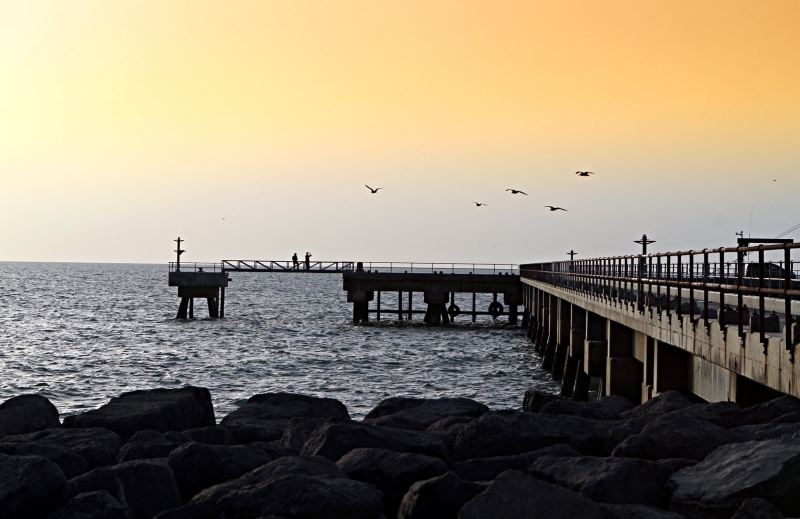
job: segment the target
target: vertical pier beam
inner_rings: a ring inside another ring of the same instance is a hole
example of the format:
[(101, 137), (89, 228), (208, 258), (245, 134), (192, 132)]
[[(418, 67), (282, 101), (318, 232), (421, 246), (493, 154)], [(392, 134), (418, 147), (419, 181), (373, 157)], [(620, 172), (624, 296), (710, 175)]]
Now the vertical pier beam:
[(376, 321), (380, 321), (381, 311), (381, 291), (377, 291), (377, 298), (376, 305), (377, 309), (376, 316)]
[(212, 297), (206, 298), (210, 318), (214, 318), (218, 317), (217, 302), (216, 298)]
[(584, 345), (584, 357), (583, 368), (585, 373), (590, 377), (605, 377), (605, 372), (606, 358), (608, 349), (606, 337), (606, 319), (599, 315), (586, 310), (586, 339)]
[(634, 358), (634, 331), (630, 328), (611, 320), (607, 320), (607, 334), (608, 350), (606, 362), (605, 387), (605, 396), (615, 395), (622, 396), (637, 405), (641, 403), (641, 398), (643, 378), (643, 364)]
[(402, 321), (402, 291), (398, 291), (398, 321)]
[(518, 305), (522, 304), (522, 293), (503, 293), (503, 301), (505, 305), (509, 306), (509, 324), (517, 324), (518, 316)]
[(225, 292), (225, 287), (222, 287), (221, 290), (220, 298), (219, 311), (219, 317), (224, 319)]
[(412, 321), (412, 302), (413, 292), (409, 290), (408, 297), (408, 312), (407, 319), (409, 322)]
[(428, 305), (428, 309), (426, 313), (428, 320), (427, 324), (434, 326), (439, 326), (444, 318), (445, 325), (450, 321), (447, 318), (446, 307), (445, 305), (449, 295), (445, 292), (424, 292), (424, 302)]
[(476, 322), (476, 316), (477, 318), (476, 311), (476, 294), (474, 291), (472, 294), (472, 323)]
[(347, 296), (347, 301), (353, 303), (353, 323), (358, 324), (361, 322), (368, 322), (369, 319), (368, 314), (368, 302), (373, 300), (374, 296), (374, 292), (370, 291), (348, 291)]
[(182, 297), (180, 302), (179, 309), (177, 314), (176, 319), (187, 319), (187, 314), (188, 308), (190, 301), (190, 297)]
[(552, 370), (555, 358), (558, 332), (557, 329), (557, 313), (559, 298), (553, 295), (549, 295), (545, 297), (549, 300), (547, 311), (547, 322), (546, 339), (544, 342), (542, 366), (544, 370)]
[(189, 319), (193, 319), (194, 317), (194, 312), (193, 314), (194, 306), (193, 302), (194, 298), (190, 296), (189, 301)]
[(572, 305), (570, 313), (569, 334), (569, 345), (566, 365), (562, 382), (561, 395), (570, 398), (574, 398), (575, 393), (576, 383), (582, 370), (581, 362), (583, 359), (583, 354), (586, 336), (585, 328), (586, 322), (586, 311), (578, 305)]
[(557, 332), (556, 341), (556, 348), (552, 372), (552, 376), (553, 380), (561, 380), (564, 374), (566, 361), (568, 355), (570, 336), (570, 328), (571, 304), (560, 298), (557, 307), (557, 321), (556, 328)]
[(547, 338), (547, 330), (549, 315), (548, 307), (550, 295), (540, 289), (538, 293), (537, 327), (534, 344), (536, 352), (543, 356), (544, 352), (544, 344)]

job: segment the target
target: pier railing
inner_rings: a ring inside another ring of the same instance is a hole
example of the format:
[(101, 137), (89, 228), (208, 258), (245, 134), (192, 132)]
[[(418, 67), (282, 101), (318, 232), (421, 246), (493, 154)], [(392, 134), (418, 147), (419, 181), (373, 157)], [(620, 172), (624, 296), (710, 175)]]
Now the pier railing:
[(422, 273), (463, 274), (519, 275), (520, 271), (519, 265), (513, 264), (491, 264), (469, 263), (431, 263), (409, 262), (363, 262), (363, 268), (365, 271), (381, 273)]
[[(717, 320), (724, 332), (727, 325), (737, 325), (739, 336), (744, 337), (746, 328), (760, 333), (760, 340), (764, 344), (768, 332), (780, 332), (781, 324), (786, 327), (787, 348), (792, 348), (798, 339), (792, 336), (792, 324), (799, 321), (792, 314), (792, 300), (800, 300), (800, 261), (792, 257), (792, 251), (800, 247), (800, 243), (781, 243), (766, 245), (735, 247), (640, 255), (621, 256), (527, 264), (520, 265), (521, 277), (557, 286), (593, 297), (618, 300), (626, 305), (635, 305), (640, 312), (652, 308), (660, 312), (675, 313), (680, 320), (684, 314), (690, 315), (693, 322), (701, 321), (708, 327), (709, 320)], [(764, 302), (766, 297), (783, 300), (782, 318), (774, 311), (768, 318)], [(744, 302), (744, 296), (758, 297), (758, 313), (751, 316)], [(735, 309), (728, 305), (725, 295), (733, 295), (736, 299)], [(710, 301), (712, 292), (718, 303), (718, 308), (712, 308)]]
[(222, 260), (222, 269), (226, 272), (299, 272), (334, 273), (348, 272), (354, 270), (354, 263), (349, 261), (310, 261), (307, 265), (304, 261), (300, 261), (296, 264), (292, 261), (252, 260)]
[(169, 272), (216, 272), (222, 272), (222, 263), (213, 263), (183, 262), (178, 263), (176, 262), (169, 262)]

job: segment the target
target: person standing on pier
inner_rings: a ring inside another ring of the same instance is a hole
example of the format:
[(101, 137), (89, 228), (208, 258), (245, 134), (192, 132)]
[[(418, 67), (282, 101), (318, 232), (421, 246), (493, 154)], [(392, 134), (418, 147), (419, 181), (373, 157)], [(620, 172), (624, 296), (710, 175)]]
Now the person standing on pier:
[(299, 267), (299, 263), (297, 254), (295, 252), (292, 257), (293, 265), (295, 270), (297, 270)]
[(306, 270), (310, 270), (310, 260), (311, 254), (308, 252), (306, 252), (305, 255), (305, 268)]

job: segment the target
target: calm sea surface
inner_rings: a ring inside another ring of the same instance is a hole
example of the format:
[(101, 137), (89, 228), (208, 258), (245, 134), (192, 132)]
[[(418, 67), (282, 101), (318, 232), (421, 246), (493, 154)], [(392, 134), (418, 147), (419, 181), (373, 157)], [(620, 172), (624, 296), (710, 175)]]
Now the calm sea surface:
[[(179, 301), (176, 289), (167, 287), (167, 269), (161, 265), (22, 263), (0, 262), (0, 401), (23, 393), (39, 393), (50, 399), (63, 415), (97, 407), (125, 391), (191, 384), (210, 388), (218, 420), (257, 392), (284, 391), (337, 398), (345, 404), (354, 418), (361, 418), (381, 400), (390, 396), (436, 397), (457, 396), (473, 398), (493, 408), (520, 408), (524, 391), (532, 386), (552, 391), (557, 387), (538, 365), (538, 357), (520, 329), (483, 316), (476, 325), (463, 315), (455, 326), (430, 329), (419, 324), (423, 316), (414, 314), (415, 321), (398, 323), (396, 315), (382, 315), (382, 322), (361, 326), (351, 325), (352, 305), (347, 302), (340, 274), (233, 274), (226, 298), (226, 319), (208, 320), (204, 300), (196, 300), (195, 321), (174, 320)], [(383, 294), (383, 307), (396, 306), (396, 294)], [(421, 294), (415, 294), (415, 308), (424, 310)], [(479, 308), (485, 310), (491, 299), (479, 297)], [(461, 309), (471, 306), (464, 294)]]

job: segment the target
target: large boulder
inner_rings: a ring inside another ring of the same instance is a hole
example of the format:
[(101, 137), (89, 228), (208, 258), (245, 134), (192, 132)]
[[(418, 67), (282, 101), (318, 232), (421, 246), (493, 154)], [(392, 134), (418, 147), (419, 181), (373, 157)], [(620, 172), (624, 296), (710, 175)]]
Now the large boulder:
[(530, 389), (525, 392), (523, 399), (523, 412), (539, 413), (544, 406), (548, 403), (557, 400), (565, 399), (562, 396), (535, 389)]
[(351, 479), (372, 484), (383, 493), (383, 509), (386, 517), (395, 517), (401, 501), (411, 485), (418, 481), (427, 480), (443, 474), (447, 472), (447, 464), (440, 459), (413, 453), (399, 453), (385, 449), (359, 448), (351, 451), (338, 460), (335, 464)]
[(722, 445), (742, 441), (742, 436), (707, 421), (669, 414), (658, 418), (650, 422), (643, 430), (644, 434), (652, 436), (664, 446), (669, 458), (684, 458), (702, 460), (711, 452)]
[(601, 505), (601, 519), (684, 519), (682, 516), (675, 513), (643, 505), (620, 505), (605, 504)]
[(800, 440), (786, 439), (741, 443), (722, 446), (710, 454), (704, 461), (674, 473), (666, 486), (672, 494), (670, 505), (671, 510), (691, 518), (730, 518), (748, 498), (764, 498), (786, 516), (795, 517), (800, 516), (800, 492), (796, 492), (800, 485)]
[(206, 388), (188, 386), (178, 389), (163, 389), (143, 390), (124, 393), (119, 398), (112, 398), (110, 402), (97, 409), (66, 417), (63, 426), (70, 428), (89, 428), (100, 427), (109, 429), (120, 435), (125, 442), (139, 431), (151, 429), (161, 432), (185, 430), (215, 425), (215, 418), (210, 393)]
[(92, 470), (96, 468), (115, 464), (119, 452), (123, 442), (119, 435), (110, 430), (101, 428), (91, 428), (87, 429), (51, 429), (23, 435), (10, 436), (3, 438), (2, 442), (37, 443), (51, 444), (65, 448), (75, 453), (85, 460), (87, 470)]
[(233, 445), (225, 446), (194, 443), (185, 443), (169, 453), (168, 465), (172, 470), (179, 488), (183, 502), (186, 502), (199, 492), (214, 485), (237, 478), (254, 469), (292, 452), (272, 444), (259, 442), (245, 445)]
[(655, 437), (649, 434), (637, 434), (628, 437), (616, 446), (611, 455), (615, 457), (619, 457), (636, 458), (654, 461), (670, 457), (666, 446)]
[(315, 418), (308, 418), (300, 417), (290, 419), (287, 423), (280, 441), (283, 447), (292, 449), (299, 452), (303, 447), (306, 442), (317, 429), (324, 425), (327, 420), (335, 420), (337, 419)]
[(458, 519), (528, 519), (532, 517), (539, 519), (601, 519), (600, 506), (584, 496), (534, 478), (519, 471), (506, 471), (495, 479), (486, 490), (465, 504), (458, 513)]
[[(239, 478), (213, 486), (197, 494), (185, 505), (159, 514), (156, 519), (219, 519), (221, 511), (217, 506), (219, 499), (231, 493), (241, 490), (254, 487), (282, 476), (305, 476), (319, 478), (331, 478), (348, 479), (333, 462), (325, 458), (317, 456), (311, 457), (282, 457), (281, 458), (261, 466), (245, 474)], [(380, 508), (380, 495), (378, 501)]]
[(422, 431), (442, 419), (453, 416), (475, 418), (489, 411), (486, 406), (470, 399), (461, 398), (418, 399), (412, 398), (394, 397), (383, 401), (365, 417), (364, 422), (377, 425), (403, 429)]
[(37, 456), (11, 456), (0, 454), (0, 516), (4, 519), (39, 519), (44, 518), (51, 512), (61, 506), (65, 498), (66, 479), (62, 471), (53, 461)]
[(159, 458), (167, 458), (171, 452), (186, 442), (186, 440), (178, 441), (166, 438), (164, 433), (148, 429), (138, 432), (129, 439), (121, 449), (118, 456), (118, 462), (123, 463), (129, 461)]
[(745, 417), (750, 424), (765, 424), (780, 417), (791, 413), (800, 412), (800, 399), (794, 396), (788, 395), (783, 395), (767, 402), (745, 409), (744, 412)]
[(463, 505), (484, 490), (481, 485), (463, 480), (451, 471), (446, 474), (422, 481), (415, 482), (404, 495), (397, 514), (397, 519), (456, 519), (458, 511)]
[(452, 468), (453, 472), (461, 478), (468, 481), (490, 481), (494, 479), (500, 474), (508, 470), (517, 470), (527, 473), (532, 463), (542, 456), (573, 457), (581, 456), (577, 451), (565, 444), (558, 444), (527, 453), (522, 454), (484, 458), (475, 458), (455, 463)]
[(47, 519), (130, 519), (127, 508), (106, 491), (95, 491), (77, 495), (71, 499), (59, 510), (49, 515)]
[(47, 398), (36, 394), (27, 394), (13, 397), (0, 404), (0, 431), (4, 431), (2, 435), (12, 435), (25, 434), (48, 429), (61, 428), (58, 410)]
[(784, 519), (784, 516), (773, 506), (768, 502), (762, 499), (752, 498), (744, 501), (743, 503), (731, 519)]
[(84, 474), (87, 470), (87, 465), (84, 459), (69, 448), (54, 444), (45, 442), (13, 441), (0, 441), (0, 453), (8, 455), (23, 456), (39, 456), (50, 460), (57, 464), (64, 473), (65, 477), (68, 479)]
[(529, 412), (507, 411), (492, 411), (465, 425), (460, 431), (456, 440), (454, 455), (457, 460), (518, 454), (532, 451), (560, 443), (566, 443), (582, 454), (595, 455), (608, 455), (614, 447), (607, 435), (611, 422), (601, 422), (573, 416), (556, 416)]
[(666, 391), (654, 397), (642, 404), (622, 413), (621, 417), (626, 420), (632, 420), (651, 419), (664, 414), (691, 406), (692, 402), (685, 396), (679, 392), (675, 391)]
[(787, 423), (775, 423), (771, 422), (766, 424), (750, 425), (742, 426), (731, 430), (735, 433), (744, 441), (762, 441), (772, 439), (787, 438), (795, 436), (800, 434), (800, 424), (796, 423), (791, 424)]
[(559, 458), (551, 456), (543, 456), (533, 463), (530, 470), (531, 475), (583, 495), (597, 502), (616, 504), (639, 504), (662, 508), (666, 506), (667, 495), (664, 491), (664, 486), (669, 476), (654, 462), (640, 459), (626, 458), (577, 457)]
[(588, 403), (574, 401), (569, 399), (555, 399), (547, 403), (541, 408), (540, 413), (544, 414), (577, 416), (589, 419), (600, 420), (620, 420), (621, 414), (633, 408), (634, 404), (624, 397), (618, 396), (607, 396), (596, 401)]
[(249, 399), (240, 407), (229, 414), (221, 421), (221, 425), (227, 428), (232, 434), (237, 443), (268, 442), (280, 440), (283, 435), (285, 427), (290, 419), (299, 417), (312, 418), (335, 418), (350, 419), (349, 414), (345, 406), (340, 401), (329, 398), (321, 398), (289, 393), (280, 392), (255, 395)]
[(349, 452), (357, 448), (376, 448), (385, 449), (401, 453), (407, 452), (425, 454), (446, 460), (450, 460), (450, 452), (447, 446), (440, 436), (434, 433), (404, 430), (377, 426), (356, 422), (346, 422), (328, 421), (314, 432), (305, 444), (301, 452), (302, 456), (320, 455), (336, 461)]
[(746, 418), (744, 412), (738, 404), (734, 402), (721, 401), (719, 402), (694, 404), (684, 408), (670, 412), (667, 416), (680, 416), (707, 421), (713, 424), (727, 429), (731, 429), (746, 425), (749, 423)]
[(160, 512), (181, 506), (180, 493), (171, 469), (166, 464), (142, 460), (123, 463), (115, 466), (98, 468), (68, 482), (67, 491), (70, 497), (89, 492), (106, 491), (117, 500), (126, 505), (131, 519), (151, 519)]

